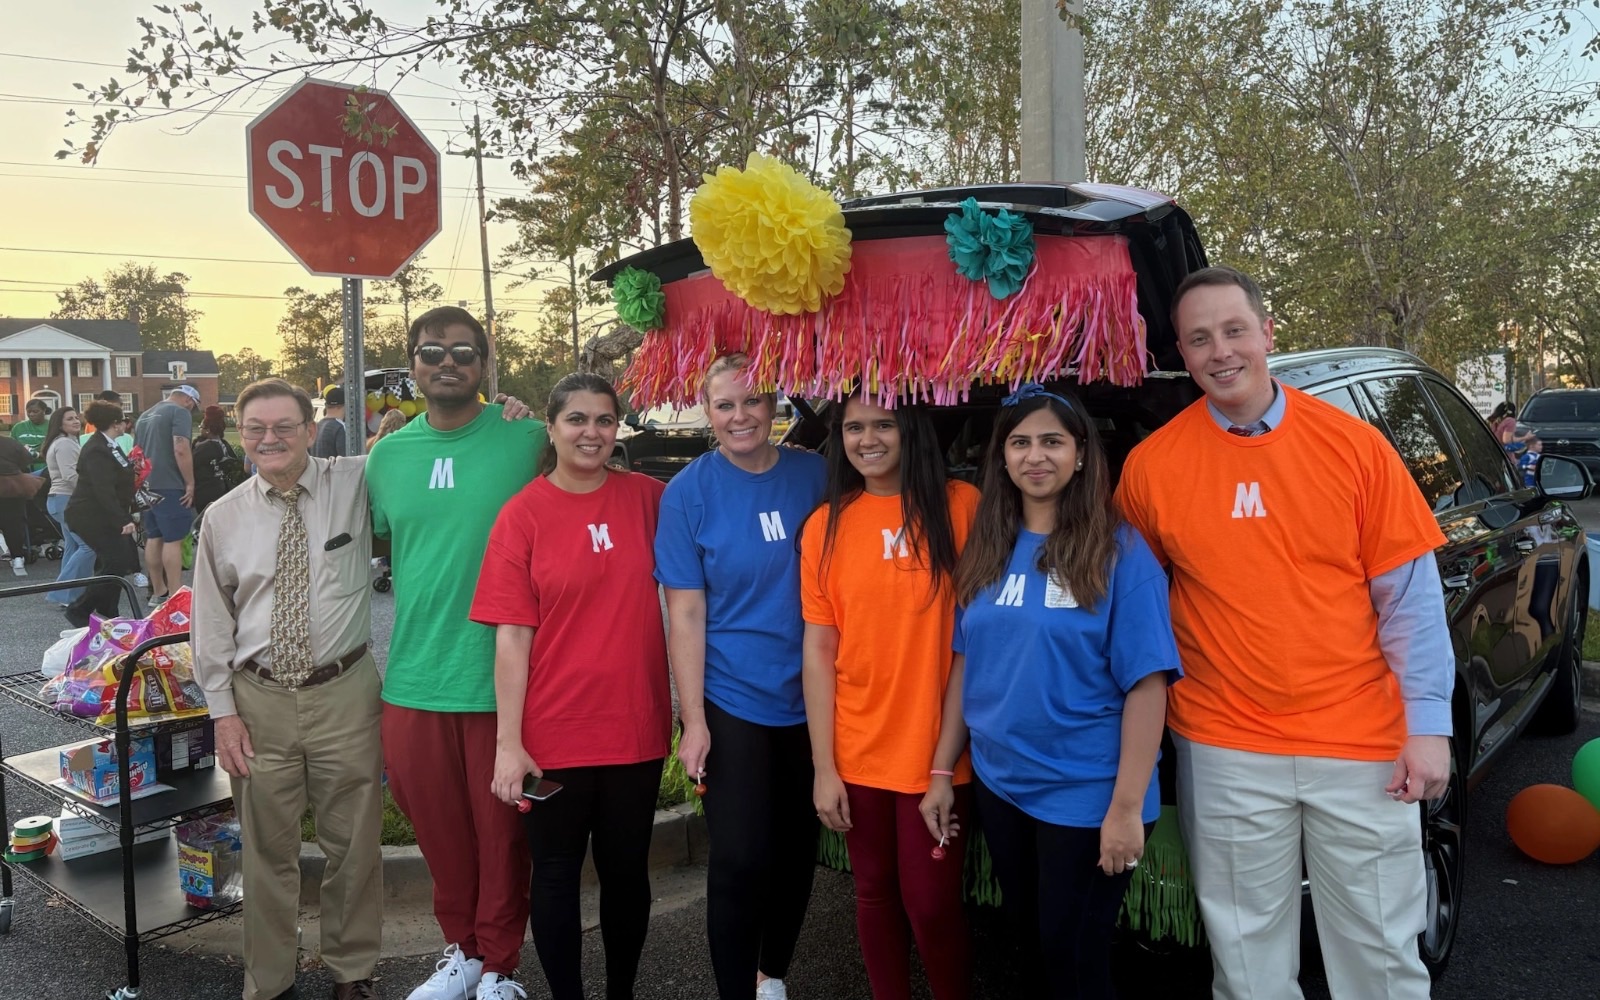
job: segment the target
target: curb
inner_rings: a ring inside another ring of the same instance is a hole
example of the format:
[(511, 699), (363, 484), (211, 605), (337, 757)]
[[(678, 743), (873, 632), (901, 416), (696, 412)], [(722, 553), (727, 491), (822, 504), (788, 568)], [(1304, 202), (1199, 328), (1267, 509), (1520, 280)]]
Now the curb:
[(1584, 661), (1581, 666), (1581, 691), (1583, 696), (1591, 698), (1600, 698), (1600, 661)]
[[(663, 869), (703, 864), (709, 852), (704, 817), (695, 815), (693, 803), (684, 803), (667, 810), (658, 810), (655, 815), (648, 867), (652, 873)], [(431, 900), (432, 882), (427, 865), (418, 846), (398, 847), (384, 846), (382, 850), (385, 901), (418, 899), (426, 906)], [(303, 843), (300, 857), (301, 883), (300, 901), (303, 906), (317, 906), (320, 901), (320, 885), (327, 858), (315, 842)], [(592, 862), (586, 859), (582, 884), (587, 887), (597, 884)]]

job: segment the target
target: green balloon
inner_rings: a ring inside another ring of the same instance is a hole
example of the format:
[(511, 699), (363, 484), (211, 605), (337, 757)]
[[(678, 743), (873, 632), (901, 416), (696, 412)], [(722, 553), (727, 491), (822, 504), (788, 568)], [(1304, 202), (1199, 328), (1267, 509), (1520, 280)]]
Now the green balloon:
[(1585, 744), (1575, 755), (1572, 766), (1573, 788), (1600, 810), (1600, 739), (1594, 739)]

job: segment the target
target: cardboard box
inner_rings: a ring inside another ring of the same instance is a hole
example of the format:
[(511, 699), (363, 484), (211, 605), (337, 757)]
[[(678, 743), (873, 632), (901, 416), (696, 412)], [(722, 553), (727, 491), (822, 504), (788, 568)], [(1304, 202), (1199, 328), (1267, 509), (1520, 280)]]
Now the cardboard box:
[[(81, 836), (71, 839), (62, 838), (58, 843), (56, 853), (61, 860), (67, 861), (120, 850), (121, 844), (119, 834), (103, 831), (91, 836)], [(134, 845), (163, 840), (171, 835), (171, 829), (166, 828), (135, 834)]]
[[(115, 741), (99, 740), (62, 748), (60, 761), (61, 777), (66, 783), (96, 799), (114, 798), (120, 794)], [(130, 791), (156, 782), (156, 763), (154, 741), (151, 737), (138, 737), (131, 740), (129, 768)]]
[(155, 738), (155, 757), (157, 771), (162, 774), (189, 769), (196, 770), (213, 767), (215, 763), (215, 737), (213, 720), (208, 717), (194, 720), (193, 724), (177, 730), (157, 734)]

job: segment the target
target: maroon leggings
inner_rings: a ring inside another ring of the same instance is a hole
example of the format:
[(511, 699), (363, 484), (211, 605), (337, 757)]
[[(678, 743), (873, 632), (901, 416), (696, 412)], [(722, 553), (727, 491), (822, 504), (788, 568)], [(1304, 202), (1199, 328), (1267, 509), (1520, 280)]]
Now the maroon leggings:
[[(949, 847), (943, 860), (932, 859), (931, 851), (935, 844), (918, 810), (923, 795), (894, 792), (846, 783), (852, 828), (845, 836), (856, 889), (858, 934), (874, 1000), (910, 1000), (910, 948), (914, 937), (935, 1000), (966, 1000), (970, 995), (971, 963), (969, 934), (962, 905), (963, 849)], [(965, 785), (957, 787), (955, 812), (964, 831), (971, 829), (971, 788)]]

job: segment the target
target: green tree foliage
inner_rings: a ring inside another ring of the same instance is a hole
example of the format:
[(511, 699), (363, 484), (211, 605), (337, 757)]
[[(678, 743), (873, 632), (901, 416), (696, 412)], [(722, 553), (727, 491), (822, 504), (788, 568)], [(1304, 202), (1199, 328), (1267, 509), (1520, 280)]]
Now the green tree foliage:
[(219, 394), (224, 396), (235, 395), (250, 383), (273, 375), (274, 362), (263, 357), (251, 348), (246, 347), (235, 353), (218, 355), (217, 362), (219, 371), (218, 384)]
[(161, 273), (153, 266), (129, 261), (107, 271), (102, 280), (87, 278), (57, 293), (58, 306), (52, 317), (67, 319), (107, 319), (130, 320), (138, 322), (143, 347), (147, 350), (191, 350), (196, 348), (196, 328), (201, 312), (190, 305), (186, 285), (190, 277), (180, 272)]

